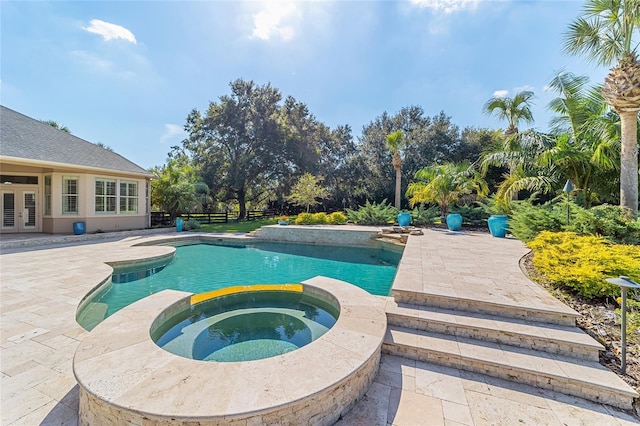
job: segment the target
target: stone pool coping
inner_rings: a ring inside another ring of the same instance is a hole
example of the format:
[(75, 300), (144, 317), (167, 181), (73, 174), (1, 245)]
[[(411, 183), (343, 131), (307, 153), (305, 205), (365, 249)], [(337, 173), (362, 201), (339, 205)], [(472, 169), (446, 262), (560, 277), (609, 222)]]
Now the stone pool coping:
[(383, 298), (371, 295), (358, 287), (325, 277), (316, 277), (302, 283), (310, 288), (317, 287), (332, 294), (339, 301), (341, 313), (334, 327), (316, 341), (288, 354), (261, 360), (232, 363), (218, 363), (186, 359), (164, 351), (152, 341), (149, 331), (154, 320), (169, 306), (192, 294), (184, 292), (166, 290), (143, 299), (116, 313), (97, 326), (80, 344), (73, 360), (74, 375), (80, 387), (80, 424), (95, 424), (110, 421), (139, 423), (144, 419), (156, 424), (169, 421), (204, 425), (240, 421), (327, 424), (332, 424), (350, 409), (367, 389), (377, 373), (382, 342), (386, 331), (386, 318)]

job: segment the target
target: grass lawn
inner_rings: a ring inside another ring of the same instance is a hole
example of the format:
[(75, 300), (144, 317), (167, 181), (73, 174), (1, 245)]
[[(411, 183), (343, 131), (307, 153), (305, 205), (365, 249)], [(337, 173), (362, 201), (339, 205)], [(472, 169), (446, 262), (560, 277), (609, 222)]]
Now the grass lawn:
[(228, 223), (204, 224), (199, 229), (193, 230), (197, 232), (204, 232), (219, 233), (224, 232), (231, 233), (250, 232), (259, 228), (265, 225), (272, 225), (277, 223), (277, 217), (272, 219), (268, 219), (236, 222), (232, 221)]

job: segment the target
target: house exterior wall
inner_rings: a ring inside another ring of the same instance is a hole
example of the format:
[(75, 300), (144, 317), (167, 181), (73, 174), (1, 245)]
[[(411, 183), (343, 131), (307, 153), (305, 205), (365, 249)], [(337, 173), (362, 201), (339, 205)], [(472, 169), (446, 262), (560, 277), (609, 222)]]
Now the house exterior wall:
[[(114, 173), (94, 173), (81, 170), (65, 169), (57, 170), (0, 163), (0, 168), (2, 175), (29, 176), (36, 176), (38, 180), (38, 185), (11, 184), (0, 181), (0, 190), (17, 192), (24, 189), (36, 191), (37, 202), (36, 206), (37, 212), (36, 219), (37, 227), (28, 231), (61, 234), (73, 234), (73, 222), (84, 222), (86, 233), (141, 229), (149, 227), (150, 204), (147, 193), (148, 178)], [(96, 180), (102, 180), (115, 181), (116, 189), (116, 195), (115, 200), (116, 212), (96, 212)], [(133, 183), (137, 185), (137, 196), (131, 198), (137, 198), (137, 212), (130, 212), (120, 211), (120, 183)], [(63, 184), (65, 177), (74, 178), (77, 182), (77, 212), (63, 212)], [(50, 211), (46, 212), (47, 195), (45, 191), (45, 177), (51, 177)], [(1, 229), (0, 233), (21, 232), (27, 232), (16, 227), (15, 229)]]

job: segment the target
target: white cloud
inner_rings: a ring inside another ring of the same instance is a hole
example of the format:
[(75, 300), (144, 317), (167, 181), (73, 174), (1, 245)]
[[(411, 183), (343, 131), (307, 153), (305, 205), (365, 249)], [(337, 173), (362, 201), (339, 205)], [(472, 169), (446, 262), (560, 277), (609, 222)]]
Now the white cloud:
[(269, 40), (273, 37), (279, 37), (285, 41), (291, 41), (295, 36), (294, 21), (299, 17), (297, 5), (293, 2), (275, 1), (262, 2), (264, 8), (253, 15), (253, 28), (252, 37), (264, 40)]
[(495, 97), (498, 98), (502, 98), (506, 97), (509, 93), (509, 91), (507, 90), (498, 90), (493, 93), (494, 98)]
[(178, 136), (182, 137), (186, 136), (186, 132), (184, 130), (183, 126), (178, 125), (174, 124), (165, 124), (165, 130), (160, 139), (160, 143), (164, 144), (174, 139)]
[(453, 13), (465, 10), (475, 10), (481, 0), (411, 0), (411, 3), (421, 8), (426, 8), (431, 9), (437, 12), (441, 12), (447, 14)]
[(96, 19), (92, 19), (89, 27), (82, 27), (85, 31), (102, 36), (105, 41), (120, 39), (136, 44), (137, 42), (133, 33), (129, 30), (121, 26)]

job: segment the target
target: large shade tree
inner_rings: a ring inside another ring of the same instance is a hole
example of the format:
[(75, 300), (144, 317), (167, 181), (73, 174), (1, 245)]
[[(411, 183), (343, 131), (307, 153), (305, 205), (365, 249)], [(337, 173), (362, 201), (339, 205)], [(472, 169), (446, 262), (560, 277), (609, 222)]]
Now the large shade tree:
[(183, 143), (185, 149), (191, 154), (194, 164), (200, 169), (204, 179), (212, 188), (221, 188), (226, 194), (226, 198), (235, 198), (239, 206), (239, 214), (242, 219), (246, 216), (246, 204), (248, 195), (256, 197), (269, 189), (269, 183), (280, 178), (288, 163), (281, 158), (285, 152), (283, 145), (284, 137), (279, 119), (280, 92), (269, 85), (258, 86), (251, 81), (237, 80), (230, 84), (232, 94), (219, 97), (219, 102), (211, 102), (208, 109), (204, 115), (195, 109), (189, 114), (185, 128), (189, 136)]
[(602, 93), (607, 102), (620, 115), (621, 129), (620, 182), (620, 205), (628, 209), (633, 218), (637, 218), (638, 212), (638, 148), (637, 129), (638, 113), (640, 109), (640, 63), (637, 56), (637, 50), (640, 39), (640, 0), (588, 0), (583, 10), (583, 15), (571, 23), (565, 35), (565, 49), (568, 53), (585, 55), (588, 60), (607, 66), (615, 65), (605, 79)]

